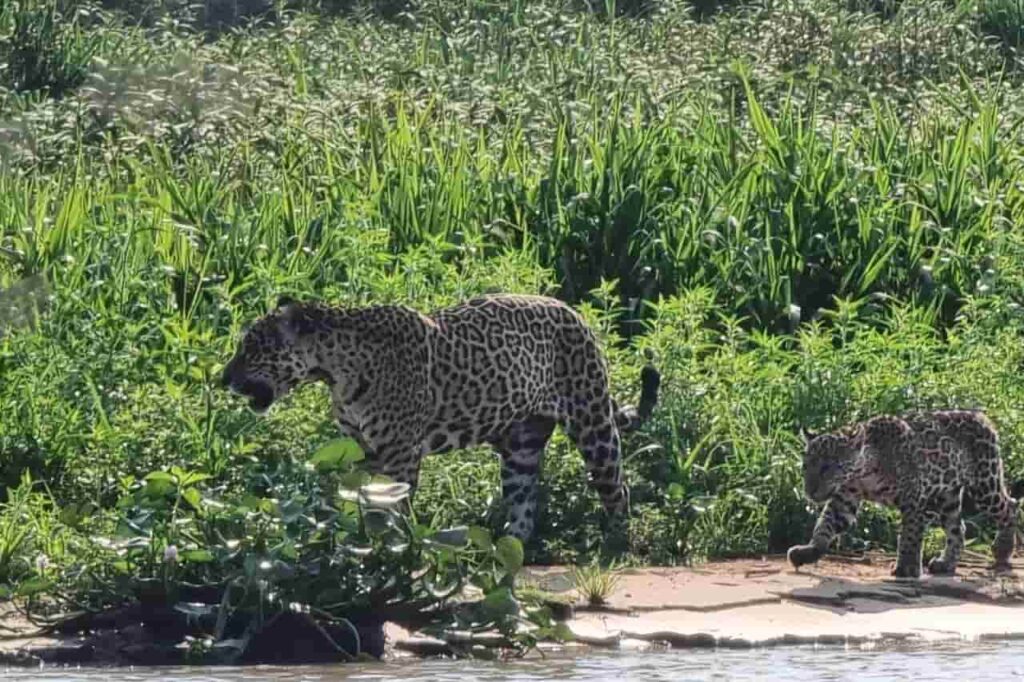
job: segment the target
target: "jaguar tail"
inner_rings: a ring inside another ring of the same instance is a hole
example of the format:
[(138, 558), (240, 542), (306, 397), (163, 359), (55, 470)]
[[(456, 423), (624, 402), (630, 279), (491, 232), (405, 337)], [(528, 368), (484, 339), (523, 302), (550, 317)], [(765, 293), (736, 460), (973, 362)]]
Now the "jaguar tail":
[(656, 405), (660, 386), (661, 376), (657, 369), (651, 364), (646, 364), (641, 373), (641, 394), (638, 406), (624, 406), (616, 411), (616, 424), (621, 432), (628, 432), (638, 428), (649, 419)]

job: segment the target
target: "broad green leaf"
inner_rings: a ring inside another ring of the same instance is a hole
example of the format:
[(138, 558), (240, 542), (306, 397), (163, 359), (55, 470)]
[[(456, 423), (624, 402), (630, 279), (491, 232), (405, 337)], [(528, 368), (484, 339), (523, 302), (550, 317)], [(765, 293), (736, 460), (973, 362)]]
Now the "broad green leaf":
[(341, 549), (345, 552), (354, 556), (361, 557), (365, 557), (371, 554), (374, 549), (370, 546), (346, 545)]
[(185, 562), (200, 563), (205, 563), (212, 562), (215, 557), (211, 551), (203, 549), (196, 549), (192, 550), (186, 550), (181, 552), (180, 555), (181, 560)]
[(410, 485), (405, 483), (370, 483), (360, 488), (360, 501), (363, 505), (371, 507), (392, 509), (400, 506), (407, 500), (411, 489)]
[(50, 590), (53, 586), (53, 581), (42, 578), (33, 578), (20, 583), (17, 588), (17, 595), (23, 597), (30, 597)]
[(192, 506), (197, 511), (202, 511), (202, 497), (200, 492), (195, 488), (188, 488), (181, 492), (182, 498)]
[(479, 526), (472, 526), (468, 532), (468, 537), (471, 542), (480, 549), (489, 552), (494, 551), (494, 545), (491, 532), (487, 529)]
[(510, 588), (506, 587), (499, 587), (489, 592), (485, 597), (483, 601), (484, 608), (490, 617), (497, 618), (504, 616), (513, 615), (518, 612), (519, 605)]
[(379, 536), (386, 532), (392, 525), (392, 516), (388, 511), (376, 509), (369, 509), (364, 513), (363, 518), (364, 526), (367, 533), (373, 536)]
[(341, 485), (343, 489), (352, 491), (354, 495), (353, 499), (357, 499), (358, 489), (368, 483), (370, 479), (369, 473), (359, 469), (341, 475)]
[(429, 538), (431, 542), (451, 547), (458, 548), (465, 547), (468, 541), (468, 528), (465, 526), (459, 526), (439, 531)]
[(281, 518), (284, 523), (291, 523), (303, 516), (305, 512), (305, 508), (301, 501), (296, 499), (290, 499), (283, 502), (278, 505), (278, 512)]
[(317, 451), (310, 459), (310, 463), (320, 470), (328, 470), (340, 467), (346, 464), (354, 463), (363, 460), (365, 456), (360, 446), (353, 438), (339, 438), (328, 442)]
[(511, 536), (506, 536), (499, 539), (496, 544), (496, 556), (499, 561), (507, 572), (514, 575), (522, 568), (524, 557), (524, 553), (522, 545), (519, 539)]

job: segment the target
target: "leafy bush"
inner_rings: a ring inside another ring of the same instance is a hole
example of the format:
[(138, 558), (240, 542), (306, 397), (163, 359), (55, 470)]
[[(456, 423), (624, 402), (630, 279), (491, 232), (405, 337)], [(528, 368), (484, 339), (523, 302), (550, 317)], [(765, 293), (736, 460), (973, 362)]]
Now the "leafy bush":
[[(280, 614), (299, 609), (314, 621), (331, 624), (359, 622), (368, 618), (423, 621), (443, 635), (448, 629), (499, 630), (513, 643), (525, 644), (552, 627), (542, 610), (521, 608), (513, 593), (515, 576), (524, 563), (520, 542), (508, 536), (493, 540), (490, 531), (478, 527), (441, 529), (418, 523), (407, 515), (408, 485), (373, 481), (356, 466), (364, 455), (354, 441), (343, 439), (328, 442), (306, 462), (282, 461), (273, 467), (257, 461), (244, 469), (240, 484), (211, 486), (210, 475), (177, 467), (154, 471), (141, 478), (122, 477), (118, 502), (108, 511), (65, 506), (56, 517), (33, 499), (39, 495), (27, 478), (0, 510), (0, 583), (25, 601), (29, 617), (45, 620), (48, 612), (96, 614), (99, 619), (111, 609), (142, 602), (149, 617), (165, 617), (159, 607), (184, 612), (197, 621), (190, 635), (218, 648), (217, 661), (241, 660), (252, 642)], [(482, 600), (454, 613), (436, 608), (451, 599), (464, 599), (469, 586), (482, 592)], [(88, 618), (79, 617), (58, 627), (90, 629)], [(17, 564), (30, 548), (38, 553), (33, 565)]]
[[(273, 483), (309, 512), (341, 525), (347, 512), (319, 508), (335, 492), (296, 463), (333, 433), (321, 387), (300, 390), (265, 419), (256, 419), (215, 385), (239, 329), (284, 292), (350, 304), (405, 303), (427, 311), (489, 290), (556, 294), (575, 303), (596, 329), (610, 358), (616, 398), (633, 399), (643, 351), (654, 350), (664, 377), (661, 402), (649, 427), (625, 440), (627, 475), (633, 490), (631, 561), (675, 562), (698, 556), (782, 550), (805, 537), (814, 517), (801, 495), (798, 426), (822, 428), (908, 407), (983, 407), (1001, 428), (1011, 477), (1021, 477), (1021, 292), (1024, 262), (1020, 74), (1014, 55), (984, 33), (995, 9), (927, 0), (883, 3), (813, 0), (729, 6), (694, 20), (689, 3), (670, 1), (585, 8), (573, 1), (491, 3), (424, 0), (393, 14), (338, 5), (267, 12), (250, 25), (206, 32), (196, 15), (175, 20), (176, 4), (108, 1), (101, 7), (20, 2), (0, 8), (0, 46), (4, 88), (0, 111), (0, 288), (45, 275), (49, 301), (37, 324), (12, 326), (0, 316), (0, 485), (5, 489), (4, 578), (16, 585), (34, 579), (37, 533), (22, 530), (26, 506), (92, 567), (131, 561), (131, 573), (162, 580), (162, 550), (78, 546), (85, 531), (111, 535), (125, 514), (167, 546), (177, 513), (194, 540), (175, 536), (176, 575), (202, 581), (222, 576), (220, 561), (194, 562), (206, 532), (248, 532), (272, 545), (315, 535), (300, 517), (283, 523), (279, 506), (250, 503)], [(578, 453), (557, 434), (544, 462), (543, 506), (528, 559), (573, 561), (605, 553), (597, 498), (587, 490)], [(497, 521), (498, 471), (490, 452), (476, 451), (427, 459), (413, 511), (424, 527), (493, 526)], [(892, 545), (892, 517), (873, 509), (847, 541), (851, 546)], [(224, 504), (215, 511), (174, 503), (179, 478), (198, 471), (211, 477), (191, 488)], [(48, 486), (29, 495), (19, 484), (25, 469)], [(102, 600), (104, 595), (78, 583), (71, 593)], [(222, 564), (244, 578), (243, 558)]]

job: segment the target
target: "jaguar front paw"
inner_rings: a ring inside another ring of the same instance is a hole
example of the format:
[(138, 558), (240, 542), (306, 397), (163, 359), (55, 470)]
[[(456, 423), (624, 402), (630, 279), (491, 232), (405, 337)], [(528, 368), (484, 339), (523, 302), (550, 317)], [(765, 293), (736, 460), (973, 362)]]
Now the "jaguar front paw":
[(928, 572), (932, 575), (954, 575), (956, 570), (956, 566), (954, 563), (944, 560), (939, 557), (932, 558), (928, 565)]
[(814, 545), (808, 544), (806, 545), (797, 545), (792, 547), (788, 550), (787, 557), (788, 561), (797, 569), (804, 565), (816, 563), (824, 553)]
[(916, 579), (920, 577), (921, 572), (921, 568), (920, 564), (916, 565), (910, 564), (901, 564), (897, 562), (896, 566), (892, 569), (891, 574), (893, 577), (900, 578), (907, 578)]

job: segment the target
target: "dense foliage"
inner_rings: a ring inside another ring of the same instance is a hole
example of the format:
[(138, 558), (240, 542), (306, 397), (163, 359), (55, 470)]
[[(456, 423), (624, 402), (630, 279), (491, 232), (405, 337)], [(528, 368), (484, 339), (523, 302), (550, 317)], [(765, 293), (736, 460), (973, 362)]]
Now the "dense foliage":
[[(620, 399), (634, 398), (643, 350), (654, 349), (665, 380), (652, 425), (626, 441), (627, 471), (634, 492), (630, 560), (670, 562), (705, 556), (776, 551), (805, 536), (813, 517), (801, 495), (798, 425), (819, 428), (911, 406), (985, 407), (1001, 429), (1012, 477), (1022, 472), (1024, 319), (1020, 306), (1024, 271), (1020, 44), (1023, 18), (1014, 2), (809, 0), (691, 5), (670, 0), (598, 5), (547, 0), (302, 4), (15, 0), (0, 5), (0, 287), (10, 287), (0, 305), (0, 583), (27, 594), (52, 588), (52, 575), (74, 576), (76, 600), (122, 573), (155, 572), (172, 532), (203, 538), (216, 526), (273, 543), (323, 491), (304, 463), (333, 433), (321, 387), (302, 389), (261, 420), (219, 389), (215, 380), (243, 325), (285, 292), (348, 303), (401, 302), (427, 310), (489, 290), (556, 294), (578, 305), (602, 335)], [(566, 561), (601, 550), (600, 515), (578, 455), (559, 434), (547, 453), (542, 518), (527, 558)], [(498, 478), (493, 454), (474, 450), (428, 460), (414, 505), (420, 536), (451, 525), (496, 526)], [(869, 509), (849, 544), (894, 542), (891, 514)], [(137, 544), (143, 564), (90, 541), (107, 535)], [(204, 579), (217, 544), (194, 541), (194, 580)], [(217, 571), (248, 571), (254, 559), (222, 548)], [(311, 526), (298, 541), (302, 553), (320, 547)]]

